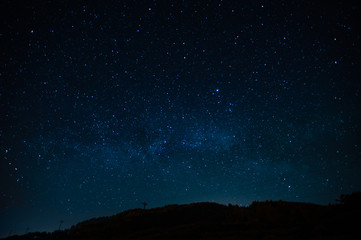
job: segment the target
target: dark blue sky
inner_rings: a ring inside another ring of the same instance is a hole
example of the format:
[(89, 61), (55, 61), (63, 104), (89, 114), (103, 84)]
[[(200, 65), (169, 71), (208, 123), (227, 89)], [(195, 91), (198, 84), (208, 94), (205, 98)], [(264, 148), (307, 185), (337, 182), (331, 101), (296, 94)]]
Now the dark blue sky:
[(114, 214), (127, 209), (142, 207), (141, 202), (146, 201), (150, 208), (168, 204), (208, 201), (246, 205), (255, 200), (286, 200), (331, 204), (341, 194), (361, 190), (360, 95), (360, 74), (361, 38), (360, 7), (352, 3), (335, 2), (324, 4), (307, 1), (92, 1), (9, 1), (1, 1), (1, 20), (0, 45), (1, 49), (0, 120), (0, 236), (28, 231), (48, 231), (57, 229), (61, 219), (66, 228), (79, 221), (94, 217)]

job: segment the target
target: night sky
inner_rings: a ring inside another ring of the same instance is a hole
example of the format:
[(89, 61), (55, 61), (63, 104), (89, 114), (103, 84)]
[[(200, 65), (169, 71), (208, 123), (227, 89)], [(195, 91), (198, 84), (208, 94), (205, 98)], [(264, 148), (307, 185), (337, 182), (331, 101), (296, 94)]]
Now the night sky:
[(342, 194), (361, 190), (361, 92), (361, 8), (353, 3), (341, 1), (323, 4), (312, 1), (108, 1), (9, 1), (1, 1), (0, 52), (1, 56), (0, 97), (0, 236), (31, 231), (51, 231), (59, 228), (59, 220), (64, 220), (63, 229), (88, 218), (110, 215), (132, 208), (141, 208), (144, 201), (152, 208), (165, 205), (207, 201), (247, 205), (254, 200), (281, 200), (331, 204)]

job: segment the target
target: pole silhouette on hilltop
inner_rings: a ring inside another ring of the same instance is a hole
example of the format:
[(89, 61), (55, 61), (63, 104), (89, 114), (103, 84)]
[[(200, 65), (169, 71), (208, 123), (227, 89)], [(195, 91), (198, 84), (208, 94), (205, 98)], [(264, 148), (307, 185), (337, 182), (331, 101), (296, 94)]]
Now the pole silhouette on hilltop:
[(59, 226), (59, 231), (61, 228), (61, 226), (64, 222), (64, 220), (61, 220)]

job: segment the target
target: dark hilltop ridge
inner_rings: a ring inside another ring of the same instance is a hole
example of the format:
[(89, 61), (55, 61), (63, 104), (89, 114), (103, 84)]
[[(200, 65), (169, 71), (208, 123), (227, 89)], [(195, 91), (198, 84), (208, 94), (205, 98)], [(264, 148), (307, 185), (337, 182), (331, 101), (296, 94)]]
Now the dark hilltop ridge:
[(25, 235), (8, 237), (7, 240), (46, 239), (102, 240), (131, 239), (361, 239), (361, 219), (361, 191), (350, 195), (342, 195), (337, 204), (324, 206), (314, 204), (279, 201), (253, 202), (248, 208), (230, 204), (227, 206), (208, 202), (183, 205), (171, 205), (147, 210), (139, 209), (128, 210), (113, 216), (92, 219), (79, 223), (67, 230), (50, 233), (29, 233)]

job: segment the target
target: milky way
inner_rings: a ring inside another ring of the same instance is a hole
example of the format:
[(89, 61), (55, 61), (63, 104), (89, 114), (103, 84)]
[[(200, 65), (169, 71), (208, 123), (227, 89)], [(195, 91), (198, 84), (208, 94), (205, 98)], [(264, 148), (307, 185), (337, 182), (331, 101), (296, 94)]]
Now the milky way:
[(1, 45), (0, 174), (0, 236), (31, 231), (51, 231), (58, 228), (60, 220), (64, 220), (63, 229), (88, 218), (115, 214), (126, 209), (141, 207), (145, 200), (149, 207), (204, 201), (248, 205), (254, 200), (280, 200), (310, 202), (321, 204), (333, 203), (340, 194), (361, 190), (360, 134), (361, 40), (360, 8), (357, 4), (339, 2), (326, 5), (305, 1), (121, 1), (94, 2), (66, 1), (32, 2), (2, 1), (0, 45)]

